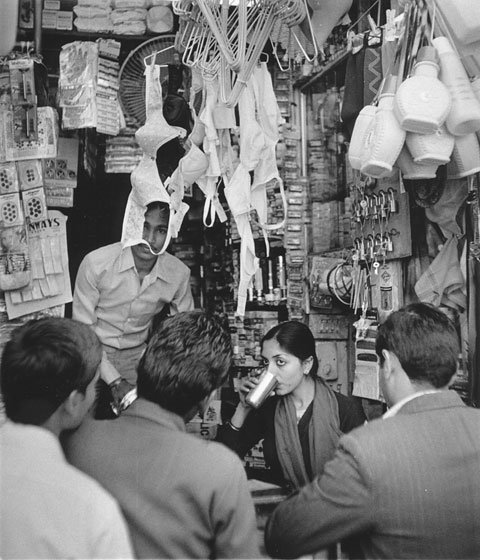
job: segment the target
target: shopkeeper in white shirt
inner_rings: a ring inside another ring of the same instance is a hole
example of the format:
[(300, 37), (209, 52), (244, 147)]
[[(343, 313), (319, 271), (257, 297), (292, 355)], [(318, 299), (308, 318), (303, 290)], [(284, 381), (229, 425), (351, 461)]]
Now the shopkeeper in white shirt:
[(73, 302), (73, 319), (92, 326), (102, 343), (112, 367), (102, 372), (102, 379), (112, 390), (113, 394), (121, 397), (132, 387), (136, 382), (136, 368), (141, 355), (154, 317), (168, 304), (171, 314), (194, 309), (194, 305), (190, 287), (190, 270), (177, 258), (167, 253), (158, 254), (164, 245), (167, 235), (169, 220), (169, 209), (167, 203), (153, 202), (147, 206), (143, 230), (143, 238), (148, 244), (139, 244), (126, 248), (119, 242), (94, 250), (83, 259), (77, 274)]

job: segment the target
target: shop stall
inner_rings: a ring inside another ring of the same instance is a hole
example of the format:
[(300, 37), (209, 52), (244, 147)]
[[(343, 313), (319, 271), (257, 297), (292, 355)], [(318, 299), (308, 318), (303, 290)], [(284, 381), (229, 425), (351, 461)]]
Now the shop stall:
[[(335, 391), (360, 398), (369, 420), (385, 412), (374, 345), (376, 329), (389, 313), (415, 300), (433, 303), (455, 320), (461, 345), (458, 372), (453, 387), (470, 407), (480, 405), (479, 324), (480, 221), (479, 204), (480, 143), (480, 8), (476, 3), (451, 0), (257, 1), (222, 2), (211, 0), (19, 0), (17, 13), (10, 16), (18, 31), (0, 60), (0, 291), (0, 346), (15, 326), (41, 314), (71, 315), (72, 294), (78, 266), (88, 251), (128, 237), (123, 215), (132, 195), (143, 201), (157, 197), (133, 179), (146, 153), (134, 134), (144, 125), (150, 102), (163, 103), (163, 115), (174, 133), (152, 160), (171, 211), (168, 249), (190, 268), (195, 307), (221, 313), (229, 326), (234, 348), (234, 366), (229, 379), (203, 418), (196, 417), (187, 428), (200, 437), (214, 438), (223, 414), (236, 404), (239, 379), (256, 374), (261, 366), (260, 340), (270, 327), (287, 318), (307, 323), (314, 334), (320, 363), (319, 374)], [(261, 443), (243, 459), (252, 478), (266, 477)], [(158, 89), (147, 88), (152, 79)]]

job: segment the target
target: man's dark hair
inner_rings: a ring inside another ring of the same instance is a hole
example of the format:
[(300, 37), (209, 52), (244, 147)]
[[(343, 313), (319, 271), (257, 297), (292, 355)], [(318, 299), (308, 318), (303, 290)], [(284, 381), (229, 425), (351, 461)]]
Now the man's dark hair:
[(141, 359), (138, 368), (137, 391), (139, 397), (149, 400), (172, 412), (184, 417), (197, 405), (214, 390), (222, 385), (225, 380), (232, 361), (232, 350), (230, 336), (215, 317), (203, 312), (193, 311), (181, 313), (165, 319), (155, 330)]
[(27, 424), (43, 425), (74, 390), (84, 393), (94, 377), (102, 358), (102, 348), (97, 336), (89, 326), (67, 318), (46, 317), (27, 322), (14, 330), (3, 351), (0, 368), (0, 384), (7, 417), (15, 422)]
[(389, 315), (385, 321), (378, 329), (376, 341), (376, 352), (382, 365), (385, 360), (381, 352), (385, 349), (391, 351), (396, 355), (402, 367), (410, 379), (417, 382), (426, 382), (437, 388), (446, 386), (456, 372), (459, 352), (459, 337), (454, 324), (442, 311), (430, 304), (422, 303), (414, 303)]
[(168, 218), (170, 211), (169, 205), (165, 202), (157, 201), (153, 201), (147, 205), (147, 208), (145, 214), (149, 212), (154, 210), (158, 210), (163, 214), (165, 214)]

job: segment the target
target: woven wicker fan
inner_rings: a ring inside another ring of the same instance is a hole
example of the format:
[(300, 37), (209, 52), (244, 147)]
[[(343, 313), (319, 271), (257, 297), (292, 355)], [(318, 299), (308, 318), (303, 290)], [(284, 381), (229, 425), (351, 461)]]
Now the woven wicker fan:
[[(145, 58), (157, 53), (155, 60), (156, 64), (161, 65), (160, 74), (160, 78), (162, 85), (162, 89), (166, 91), (165, 83), (168, 81), (168, 64), (173, 62), (173, 57), (175, 52), (174, 45), (175, 35), (163, 35), (154, 37), (137, 46), (126, 58), (120, 70), (120, 87), (119, 92), (120, 102), (128, 125), (138, 128), (144, 124), (146, 119), (145, 104), (145, 79), (144, 75), (145, 65)], [(151, 61), (147, 59), (148, 64)]]

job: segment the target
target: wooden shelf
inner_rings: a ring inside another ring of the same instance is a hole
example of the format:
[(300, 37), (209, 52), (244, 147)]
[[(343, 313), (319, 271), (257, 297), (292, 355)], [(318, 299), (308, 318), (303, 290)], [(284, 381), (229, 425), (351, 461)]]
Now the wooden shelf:
[[(152, 34), (136, 35), (105, 33), (71, 30), (42, 29), (42, 37), (45, 39), (60, 39), (65, 38), (70, 42), (78, 40), (94, 41), (99, 38), (112, 39), (122, 42), (128, 41), (137, 42), (142, 42), (152, 38), (172, 35), (175, 31), (159, 34)], [(26, 40), (33, 40), (33, 30), (21, 29), (19, 32), (19, 39)]]
[(345, 62), (349, 53), (346, 49), (341, 51), (325, 64), (319, 71), (312, 75), (307, 77), (303, 77), (299, 79), (294, 83), (294, 87), (299, 88), (302, 93), (314, 85), (319, 80), (330, 72), (334, 70), (338, 67)]

